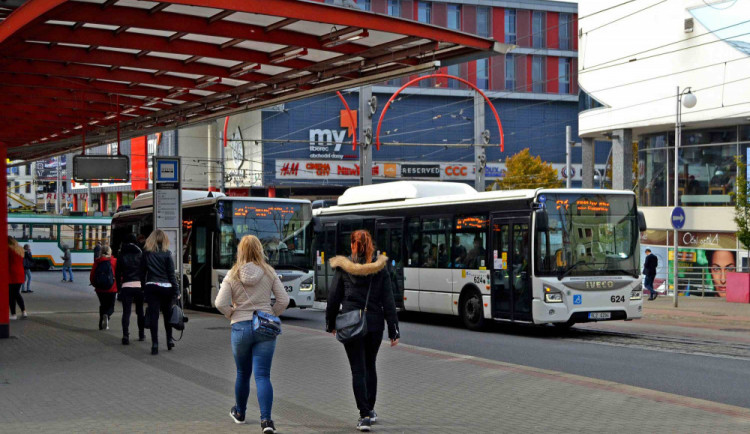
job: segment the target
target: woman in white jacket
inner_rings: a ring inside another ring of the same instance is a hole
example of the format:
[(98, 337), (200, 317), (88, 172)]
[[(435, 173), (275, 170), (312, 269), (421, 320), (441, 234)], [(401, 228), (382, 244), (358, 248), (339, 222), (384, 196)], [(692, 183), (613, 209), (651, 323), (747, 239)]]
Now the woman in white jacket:
[[(275, 432), (275, 427), (271, 418), (273, 391), (270, 379), (271, 364), (276, 343), (276, 338), (269, 338), (253, 332), (252, 321), (254, 311), (261, 311), (278, 316), (285, 310), (289, 303), (289, 298), (273, 268), (266, 263), (262, 244), (256, 236), (248, 235), (243, 237), (238, 246), (237, 261), (223, 281), (215, 302), (217, 309), (232, 321), (231, 341), (237, 372), (235, 387), (235, 404), (230, 411), (230, 415), (236, 423), (246, 423), (245, 415), (250, 386), (250, 376), (255, 371), (257, 394), (260, 409), (262, 433), (266, 434)], [(275, 304), (271, 305), (271, 293), (275, 296)]]

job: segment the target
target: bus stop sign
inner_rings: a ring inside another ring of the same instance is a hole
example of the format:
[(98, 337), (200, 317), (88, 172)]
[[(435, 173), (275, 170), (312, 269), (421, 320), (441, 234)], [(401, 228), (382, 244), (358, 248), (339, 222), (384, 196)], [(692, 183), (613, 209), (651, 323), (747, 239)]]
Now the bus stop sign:
[(683, 228), (685, 223), (686, 217), (683, 207), (674, 207), (671, 214), (670, 220), (673, 228), (678, 230)]

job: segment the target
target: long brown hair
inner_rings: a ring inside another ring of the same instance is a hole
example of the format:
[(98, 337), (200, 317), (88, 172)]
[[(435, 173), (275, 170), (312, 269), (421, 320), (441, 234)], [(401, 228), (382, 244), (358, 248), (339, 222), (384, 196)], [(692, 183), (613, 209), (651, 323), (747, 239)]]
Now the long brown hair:
[(253, 263), (262, 268), (270, 276), (274, 276), (274, 270), (266, 261), (261, 241), (255, 235), (245, 235), (241, 240), (237, 248), (237, 260), (226, 276), (228, 280), (239, 280), (239, 272), (242, 267), (248, 263)]
[(357, 230), (351, 233), (352, 255), (355, 262), (366, 263), (372, 262), (373, 253), (375, 249), (371, 235), (367, 230)]
[(16, 240), (12, 236), (8, 236), (8, 243), (9, 249), (13, 251), (15, 253), (20, 256), (24, 256), (24, 251), (23, 249)]
[(168, 237), (165, 232), (159, 229), (156, 229), (150, 234), (145, 243), (144, 247), (146, 251), (153, 252), (164, 252), (168, 251), (170, 242)]

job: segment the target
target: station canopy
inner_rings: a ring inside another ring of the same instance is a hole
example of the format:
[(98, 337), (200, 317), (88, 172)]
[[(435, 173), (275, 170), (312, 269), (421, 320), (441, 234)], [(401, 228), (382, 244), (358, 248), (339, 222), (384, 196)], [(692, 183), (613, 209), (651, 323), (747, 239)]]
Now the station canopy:
[(318, 94), (382, 82), (399, 76), (416, 75), (444, 66), (507, 52), (512, 47), (490, 39), (390, 16), (316, 2), (292, 0), (172, 0), (156, 2), (135, 0), (15, 0), (16, 8), (0, 11), (0, 98), (3, 108), (0, 118), (0, 142), (8, 147), (8, 157), (27, 160), (80, 148), (85, 133), (86, 145), (115, 142), (119, 132), (122, 139), (196, 124), (237, 113), (267, 107)]

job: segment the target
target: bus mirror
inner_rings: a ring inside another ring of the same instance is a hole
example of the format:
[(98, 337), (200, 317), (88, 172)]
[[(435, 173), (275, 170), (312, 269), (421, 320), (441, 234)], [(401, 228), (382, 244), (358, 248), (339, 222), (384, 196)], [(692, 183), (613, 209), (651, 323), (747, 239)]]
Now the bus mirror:
[(548, 217), (546, 211), (542, 209), (535, 210), (535, 221), (537, 231), (545, 232), (548, 231)]
[(645, 216), (642, 211), (638, 211), (637, 215), (638, 217), (638, 223), (639, 231), (642, 232), (646, 231), (647, 229), (646, 219)]

